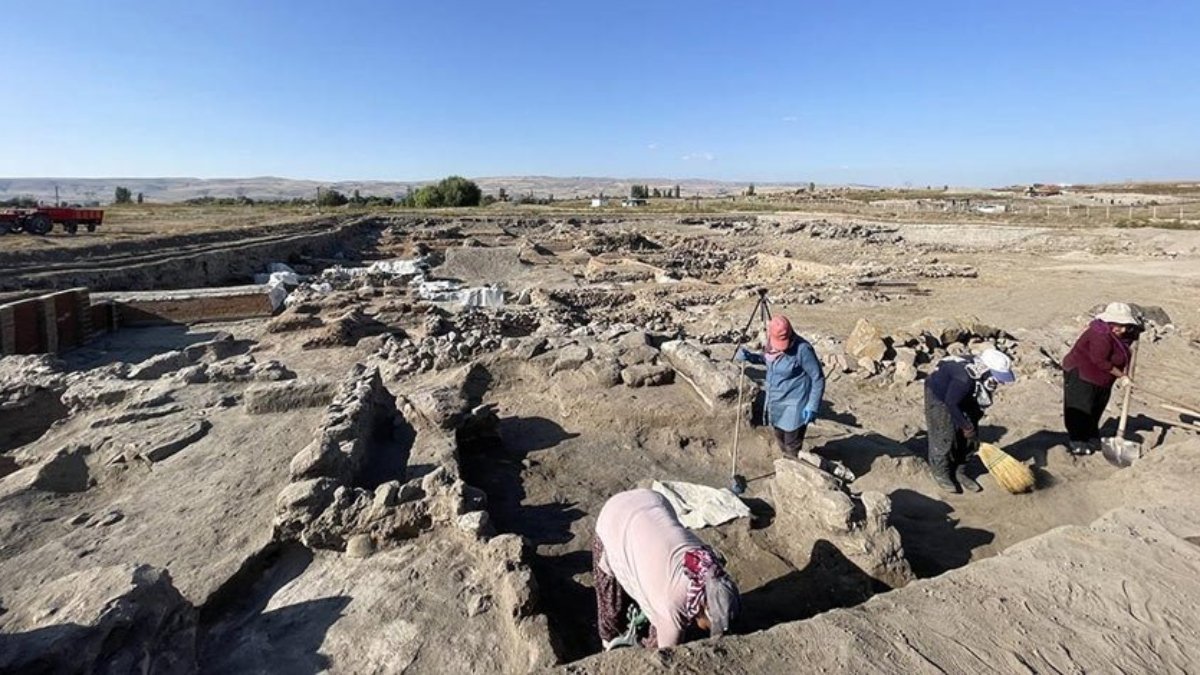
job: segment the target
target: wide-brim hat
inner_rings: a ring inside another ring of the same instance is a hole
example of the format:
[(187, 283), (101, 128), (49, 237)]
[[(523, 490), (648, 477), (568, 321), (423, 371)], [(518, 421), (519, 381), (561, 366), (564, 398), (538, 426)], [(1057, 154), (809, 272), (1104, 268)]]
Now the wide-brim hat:
[(1109, 324), (1130, 325), (1140, 325), (1140, 321), (1134, 313), (1131, 307), (1127, 303), (1113, 302), (1107, 305), (1104, 311), (1097, 315), (1096, 318)]

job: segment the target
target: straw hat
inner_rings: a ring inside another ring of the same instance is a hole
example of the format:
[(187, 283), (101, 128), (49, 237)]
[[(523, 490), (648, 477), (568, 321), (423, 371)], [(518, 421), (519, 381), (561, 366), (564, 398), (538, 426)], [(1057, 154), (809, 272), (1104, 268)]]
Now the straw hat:
[(1109, 324), (1132, 325), (1141, 325), (1128, 303), (1112, 302), (1107, 305), (1104, 311), (1097, 315), (1096, 318)]

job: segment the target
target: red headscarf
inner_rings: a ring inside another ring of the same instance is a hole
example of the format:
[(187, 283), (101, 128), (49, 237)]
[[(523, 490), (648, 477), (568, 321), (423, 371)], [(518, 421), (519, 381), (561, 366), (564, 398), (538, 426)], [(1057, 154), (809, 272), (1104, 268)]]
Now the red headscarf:
[(770, 320), (768, 327), (768, 339), (767, 352), (782, 352), (787, 350), (791, 343), (793, 332), (792, 326), (788, 318), (782, 315), (777, 315)]

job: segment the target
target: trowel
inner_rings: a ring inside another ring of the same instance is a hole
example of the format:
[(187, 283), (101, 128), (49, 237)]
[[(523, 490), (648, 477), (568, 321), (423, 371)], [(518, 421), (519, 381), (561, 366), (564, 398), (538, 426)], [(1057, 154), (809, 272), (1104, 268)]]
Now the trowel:
[[(1101, 450), (1103, 455), (1108, 462), (1119, 467), (1127, 467), (1142, 456), (1142, 447), (1140, 442), (1126, 438), (1126, 431), (1129, 405), (1133, 387), (1132, 382), (1125, 387), (1117, 432), (1117, 436), (1101, 439)], [(1131, 348), (1129, 378), (1133, 377), (1136, 364), (1138, 343), (1134, 342)]]

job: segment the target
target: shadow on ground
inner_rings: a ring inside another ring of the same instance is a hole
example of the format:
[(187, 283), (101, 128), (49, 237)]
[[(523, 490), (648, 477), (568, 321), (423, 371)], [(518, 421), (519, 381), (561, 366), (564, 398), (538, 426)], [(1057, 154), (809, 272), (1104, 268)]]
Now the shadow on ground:
[(886, 585), (873, 578), (852, 562), (833, 543), (822, 539), (814, 543), (808, 564), (801, 570), (794, 570), (744, 594), (742, 600), (742, 617), (737, 623), (737, 632), (746, 633), (767, 629), (778, 624), (805, 619), (835, 608), (856, 606), (876, 594), (891, 589)]
[(962, 566), (968, 563), (975, 548), (991, 543), (995, 537), (993, 533), (977, 528), (961, 527), (956, 519), (949, 517), (953, 510), (950, 505), (909, 489), (898, 489), (889, 494), (892, 504), (891, 525), (899, 532), (905, 553), (915, 575), (919, 578), (928, 578)]
[[(499, 445), (485, 440), (467, 442), (461, 449), (463, 477), (466, 482), (484, 491), (488, 500), (488, 511), (497, 530), (504, 533), (515, 533), (524, 537), (535, 552), (539, 546), (564, 544), (572, 540), (571, 524), (586, 514), (573, 502), (557, 502), (533, 505), (524, 503), (527, 497), (522, 476), (527, 462), (536, 462), (536, 454), (580, 435), (564, 430), (557, 422), (541, 417), (508, 417), (499, 421)], [(553, 555), (533, 554), (530, 564), (540, 589), (540, 609), (548, 616), (550, 626), (560, 641), (565, 659), (573, 660), (597, 651), (599, 647), (595, 624), (594, 597), (590, 588), (575, 579), (591, 572), (591, 556), (588, 550)]]
[(319, 650), (330, 627), (342, 616), (342, 612), (352, 599), (348, 596), (334, 596), (305, 601), (266, 611), (271, 599), (285, 586), (301, 576), (313, 560), (312, 552), (297, 544), (271, 546), (252, 558), (201, 608), (199, 658), (202, 672), (270, 672), (315, 673), (328, 671), (332, 664)]

